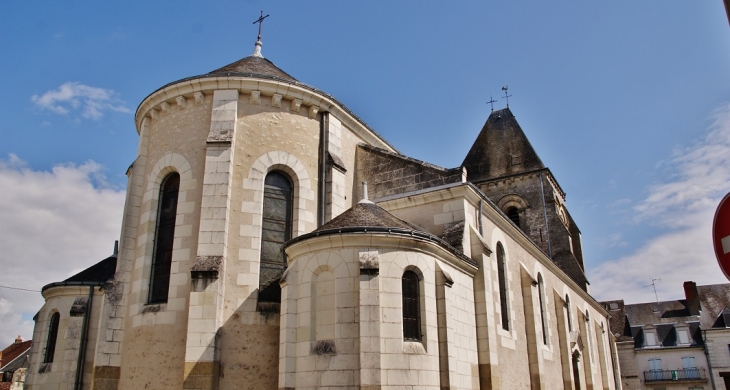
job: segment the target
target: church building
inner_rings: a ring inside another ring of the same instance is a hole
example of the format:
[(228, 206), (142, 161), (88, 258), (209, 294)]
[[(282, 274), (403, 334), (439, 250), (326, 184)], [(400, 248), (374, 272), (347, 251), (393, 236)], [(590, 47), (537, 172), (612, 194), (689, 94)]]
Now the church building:
[(260, 36), (252, 55), (215, 70), (164, 85), (141, 101), (134, 118), (139, 139), (137, 157), (128, 170), (126, 202), (118, 247), (111, 256), (64, 281), (44, 286), (45, 304), (37, 314), (26, 384), (27, 389), (298, 389), (620, 389), (614, 338), (608, 330), (609, 312), (589, 295), (579, 230), (566, 208), (565, 195), (553, 173), (543, 164), (509, 108), (492, 111), (481, 130), (472, 129), (476, 140), (459, 168), (443, 168), (405, 156), (333, 96), (297, 80), (262, 56)]

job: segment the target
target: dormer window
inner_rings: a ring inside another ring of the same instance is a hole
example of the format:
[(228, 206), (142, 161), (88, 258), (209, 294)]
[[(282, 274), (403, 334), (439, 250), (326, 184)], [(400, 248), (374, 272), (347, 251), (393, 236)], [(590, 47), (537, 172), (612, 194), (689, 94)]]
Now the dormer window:
[(657, 346), (656, 334), (652, 331), (647, 331), (644, 336), (645, 338), (645, 345), (646, 347)]
[(684, 329), (678, 329), (677, 332), (678, 340), (679, 344), (689, 344), (690, 342), (689, 334), (688, 330)]

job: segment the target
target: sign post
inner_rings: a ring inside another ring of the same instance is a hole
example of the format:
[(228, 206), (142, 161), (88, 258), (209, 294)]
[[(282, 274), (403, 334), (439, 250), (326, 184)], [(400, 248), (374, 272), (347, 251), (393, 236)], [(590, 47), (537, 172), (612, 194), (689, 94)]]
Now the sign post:
[(719, 204), (714, 217), (712, 237), (713, 237), (713, 244), (718, 263), (724, 274), (730, 281), (730, 193), (728, 193)]

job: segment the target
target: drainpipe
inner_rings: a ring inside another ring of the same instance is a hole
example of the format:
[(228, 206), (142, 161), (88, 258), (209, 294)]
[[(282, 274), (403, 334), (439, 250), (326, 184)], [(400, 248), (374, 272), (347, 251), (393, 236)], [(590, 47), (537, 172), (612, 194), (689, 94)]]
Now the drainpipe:
[(712, 367), (709, 351), (707, 345), (707, 333), (706, 335), (707, 330), (701, 330), (703, 337), (703, 349), (706, 356), (706, 361), (707, 359), (709, 373), (713, 390), (717, 390), (716, 389)]
[(319, 199), (317, 221), (317, 227), (321, 226), (325, 223), (326, 209), (326, 173), (327, 161), (328, 141), (329, 129), (328, 112), (322, 112), (320, 122), (320, 134), (319, 157), (319, 172), (318, 195)]
[(547, 214), (545, 198), (545, 192), (543, 182), (543, 172), (540, 172), (540, 179), (542, 198), (543, 211), (544, 217), (544, 221), (546, 229), (546, 237), (548, 245), (548, 250), (550, 259), (552, 259), (552, 253), (550, 236), (549, 229), (548, 219)]
[(83, 369), (85, 358), (88, 335), (88, 331), (90, 319), (90, 316), (93, 299), (94, 286), (89, 286), (89, 292), (83, 323), (77, 363), (75, 381), (74, 386), (74, 390), (81, 390), (83, 381)]
[(483, 222), (482, 218), (483, 206), (483, 202), (480, 198), (478, 205), (478, 229), (479, 233), (483, 236)]

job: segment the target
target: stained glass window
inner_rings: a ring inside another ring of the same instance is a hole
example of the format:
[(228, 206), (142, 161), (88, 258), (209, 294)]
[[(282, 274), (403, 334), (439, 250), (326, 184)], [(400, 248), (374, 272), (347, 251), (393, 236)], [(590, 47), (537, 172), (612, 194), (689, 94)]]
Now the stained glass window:
[(178, 198), (180, 180), (180, 176), (176, 173), (172, 173), (166, 177), (163, 181), (160, 192), (158, 214), (154, 245), (154, 254), (150, 282), (149, 303), (157, 303), (166, 302), (168, 298), (168, 294), (173, 247), (174, 235)]
[(272, 171), (266, 176), (264, 186), (260, 266), (259, 291), (259, 302), (281, 302), (281, 293), (278, 281), (286, 267), (285, 254), (282, 249), (285, 242), (291, 239), (292, 222), (293, 190), (291, 182), (287, 176), (277, 171)]
[(420, 318), (420, 306), (419, 277), (414, 271), (405, 271), (402, 277), (403, 318), (403, 332), (405, 340), (421, 341)]

